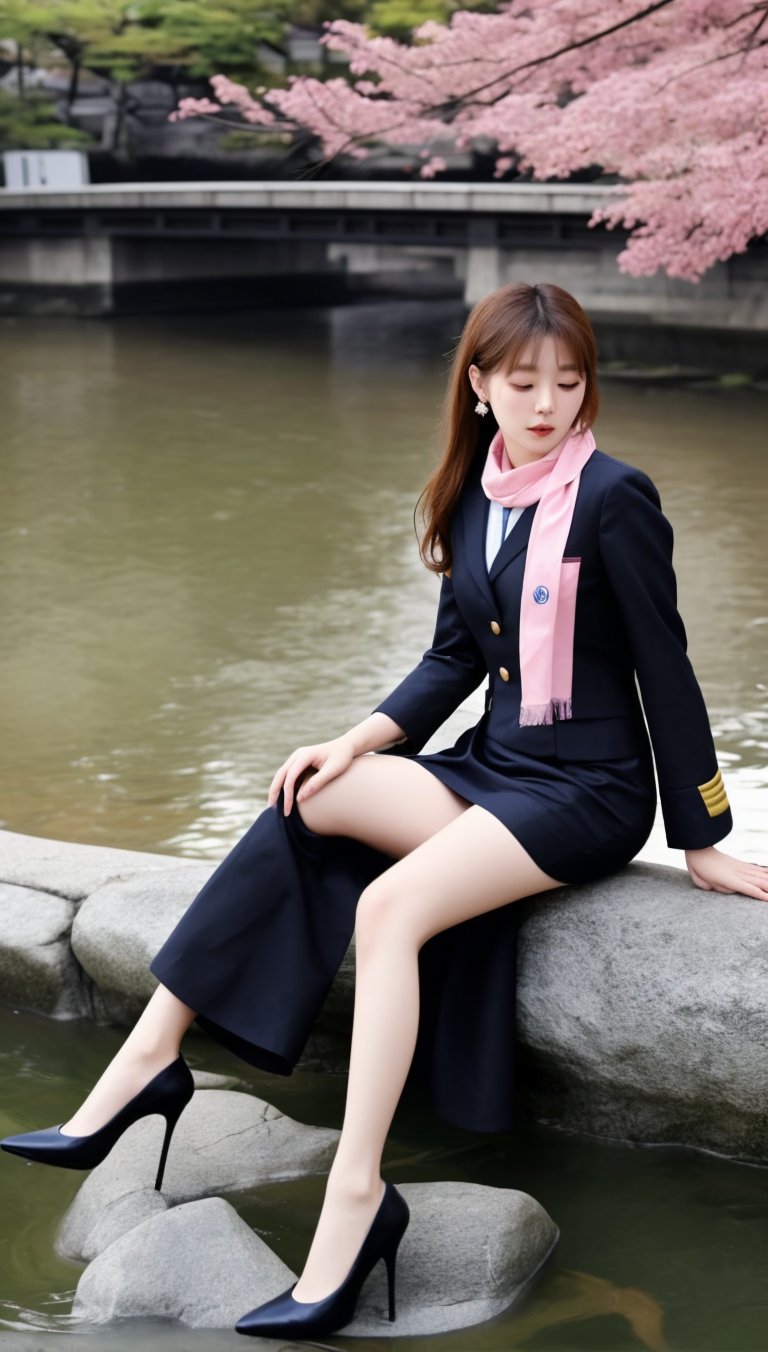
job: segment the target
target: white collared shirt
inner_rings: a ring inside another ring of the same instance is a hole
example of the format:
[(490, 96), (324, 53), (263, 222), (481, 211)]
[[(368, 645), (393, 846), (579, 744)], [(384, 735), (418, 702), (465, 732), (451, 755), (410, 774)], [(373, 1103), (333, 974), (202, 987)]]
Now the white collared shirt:
[[(503, 542), (502, 533), (504, 510), (501, 503), (491, 499), (489, 505), (489, 509), (486, 537), (486, 563), (489, 571), (494, 559)], [(524, 507), (515, 507), (510, 510), (504, 535), (505, 540), (524, 510)]]

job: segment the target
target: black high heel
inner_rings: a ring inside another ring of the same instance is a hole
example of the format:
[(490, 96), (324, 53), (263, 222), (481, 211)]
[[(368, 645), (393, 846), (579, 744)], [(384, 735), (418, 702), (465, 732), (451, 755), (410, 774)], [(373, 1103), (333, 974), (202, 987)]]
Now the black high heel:
[(0, 1141), (0, 1148), (25, 1159), (71, 1169), (90, 1169), (101, 1163), (126, 1129), (145, 1116), (159, 1114), (166, 1118), (166, 1128), (154, 1190), (160, 1190), (172, 1134), (179, 1118), (194, 1092), (193, 1077), (183, 1057), (179, 1057), (162, 1070), (103, 1126), (91, 1134), (79, 1137), (63, 1135), (58, 1126), (8, 1137)]
[(239, 1319), (234, 1328), (240, 1333), (259, 1336), (308, 1338), (326, 1335), (339, 1329), (351, 1321), (364, 1282), (378, 1260), (383, 1258), (387, 1267), (390, 1323), (395, 1320), (395, 1263), (397, 1248), (409, 1222), (409, 1209), (405, 1200), (392, 1183), (387, 1183), (380, 1206), (348, 1275), (342, 1284), (327, 1297), (317, 1302), (300, 1302), (293, 1299), (292, 1293), (296, 1283), (283, 1293), (251, 1311)]

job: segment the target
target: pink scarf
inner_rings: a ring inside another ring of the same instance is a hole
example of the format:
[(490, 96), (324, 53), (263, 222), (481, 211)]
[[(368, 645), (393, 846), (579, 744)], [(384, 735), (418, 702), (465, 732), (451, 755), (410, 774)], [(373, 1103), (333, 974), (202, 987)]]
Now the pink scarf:
[(558, 612), (563, 554), (575, 505), (581, 470), (597, 445), (590, 429), (580, 433), (573, 429), (539, 461), (514, 467), (510, 463), (500, 427), (490, 444), (481, 482), (486, 496), (510, 508), (541, 502), (533, 518), (525, 565), (520, 614), (520, 664), (522, 693), (519, 726), (547, 724), (572, 717), (573, 611), (566, 616), (563, 606)]

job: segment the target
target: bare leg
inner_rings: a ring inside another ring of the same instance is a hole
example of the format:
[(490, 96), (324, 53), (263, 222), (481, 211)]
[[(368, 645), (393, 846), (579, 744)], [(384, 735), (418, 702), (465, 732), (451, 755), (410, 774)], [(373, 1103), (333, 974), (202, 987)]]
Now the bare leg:
[[(177, 1057), (182, 1037), (197, 1014), (161, 984), (151, 998), (133, 1029), (79, 1109), (61, 1128), (65, 1135), (88, 1135), (103, 1125), (156, 1074)], [(391, 809), (388, 767), (396, 770), (396, 764), (387, 757), (364, 756), (358, 759), (344, 776), (311, 799), (308, 808), (312, 817), (322, 819), (330, 807), (336, 823), (331, 829), (332, 834), (355, 834), (339, 824), (338, 800), (354, 798), (349, 786), (362, 778), (356, 766), (364, 761), (366, 766), (362, 777), (367, 787), (368, 819), (377, 819), (375, 844), (387, 853), (398, 854), (405, 852), (466, 808), (466, 803), (424, 771), (419, 771), (432, 790), (419, 805), (412, 822), (401, 821), (395, 830), (390, 828)], [(342, 779), (346, 786), (342, 795), (337, 792)]]
[(182, 1038), (197, 1013), (184, 1004), (165, 987), (159, 984), (129, 1035), (84, 1102), (71, 1119), (61, 1126), (65, 1135), (89, 1135), (105, 1123), (157, 1074), (177, 1057)]
[[(338, 831), (394, 852), (398, 836), (410, 851), (369, 886), (359, 901), (356, 928), (356, 988), (346, 1107), (341, 1137), (328, 1179), (324, 1204), (305, 1266), (293, 1295), (298, 1301), (315, 1302), (330, 1294), (346, 1277), (383, 1196), (380, 1168), (384, 1144), (415, 1050), (419, 1011), (418, 951), (435, 934), (474, 915), (563, 884), (542, 872), (512, 834), (491, 814), (452, 795), (450, 802), (439, 796), (447, 790), (421, 766), (382, 757), (360, 757), (345, 774), (323, 788), (300, 809), (312, 829), (328, 829), (335, 818)], [(413, 839), (426, 824), (433, 825), (441, 815), (448, 820), (419, 843)], [(388, 763), (387, 770), (365, 767), (371, 761)], [(386, 811), (382, 813), (382, 792), (386, 798)]]

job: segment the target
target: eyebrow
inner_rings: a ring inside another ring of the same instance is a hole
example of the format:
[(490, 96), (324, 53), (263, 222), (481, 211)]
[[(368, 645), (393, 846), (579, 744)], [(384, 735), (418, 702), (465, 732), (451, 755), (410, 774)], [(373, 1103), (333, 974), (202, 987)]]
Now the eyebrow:
[[(519, 364), (510, 369), (513, 371), (517, 370), (522, 371), (536, 371), (539, 367), (530, 364), (526, 365)], [(579, 371), (579, 367), (574, 364), (559, 364), (558, 369), (566, 371)]]

